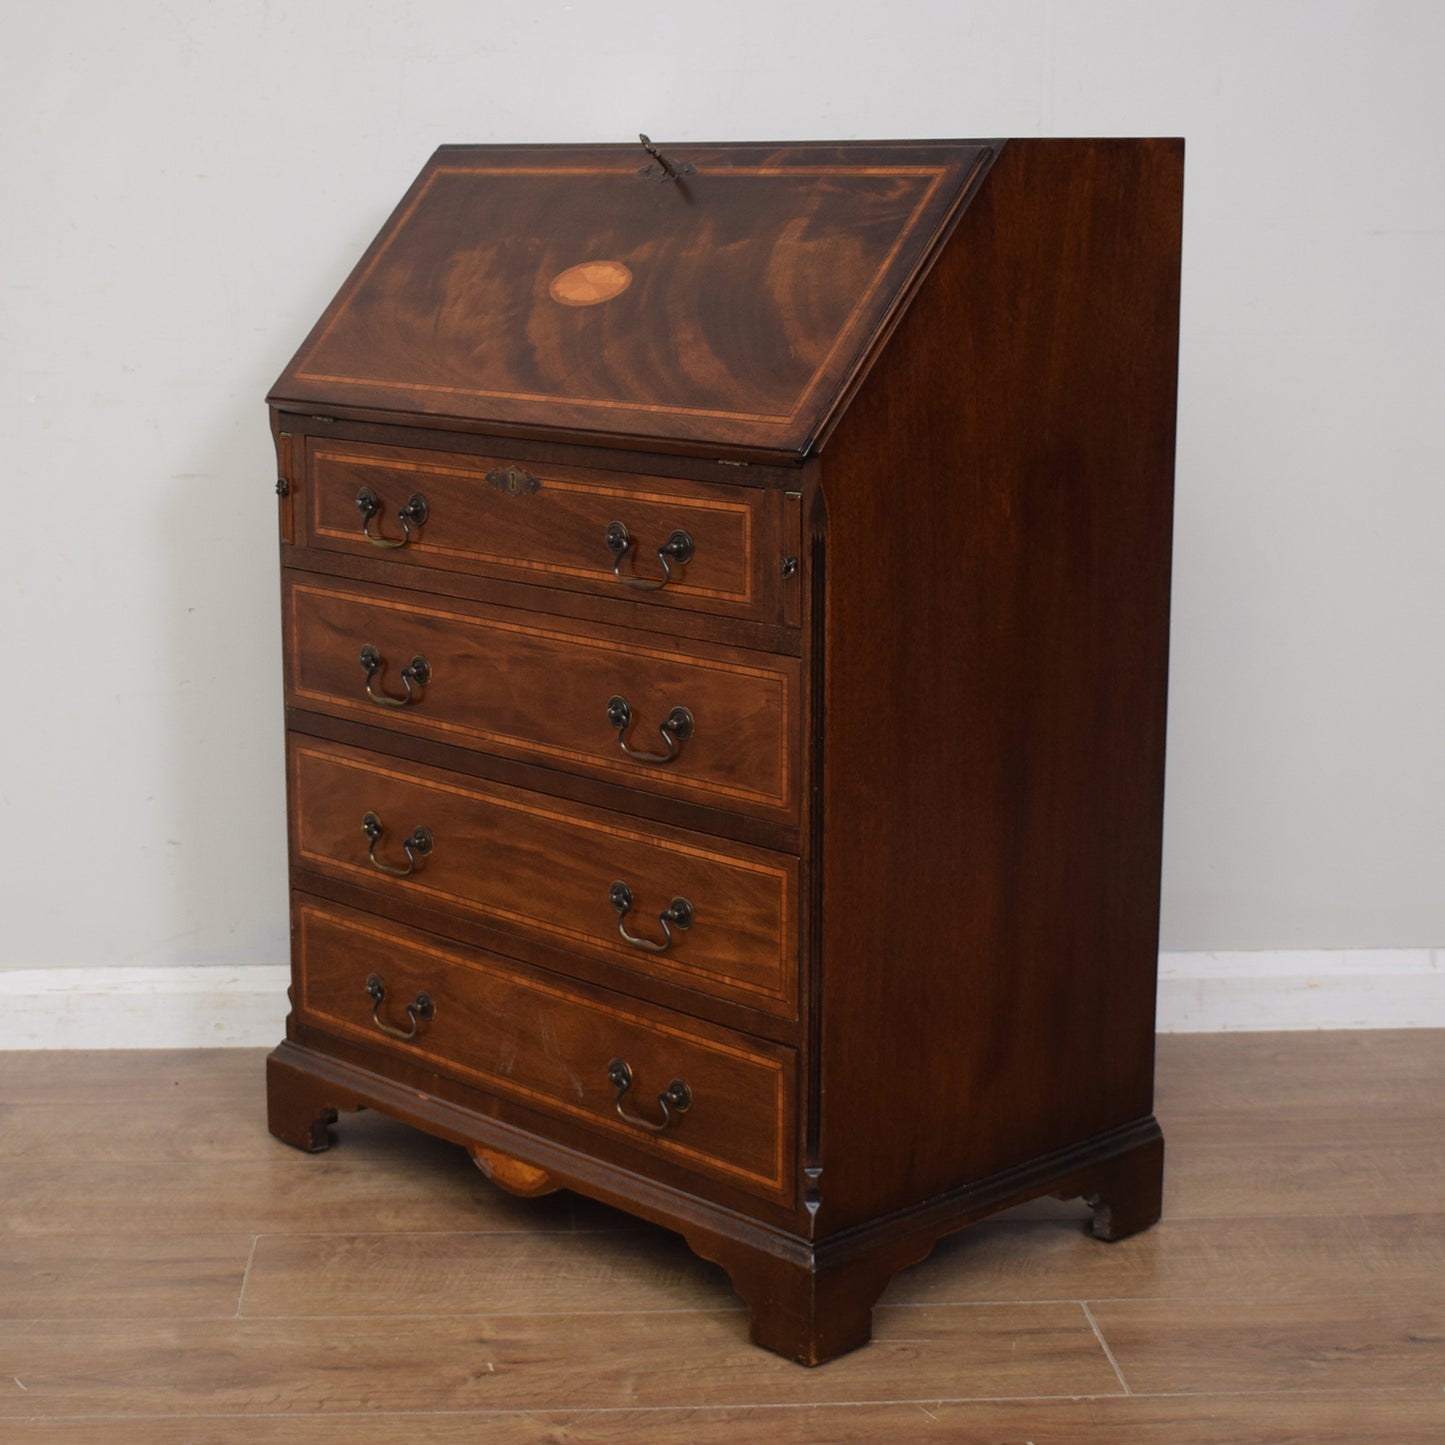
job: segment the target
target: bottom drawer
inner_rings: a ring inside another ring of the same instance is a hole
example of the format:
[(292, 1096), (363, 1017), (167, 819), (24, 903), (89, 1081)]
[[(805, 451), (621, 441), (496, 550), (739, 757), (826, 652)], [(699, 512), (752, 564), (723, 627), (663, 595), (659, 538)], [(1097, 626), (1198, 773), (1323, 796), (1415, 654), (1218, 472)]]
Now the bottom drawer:
[[(298, 899), (295, 912), (295, 1007), (299, 1019), (333, 1033), (384, 1047), (497, 1095), (581, 1122), (601, 1133), (647, 1148), (681, 1165), (788, 1204), (792, 1193), (791, 1153), (794, 1056), (791, 1050), (625, 998), (581, 990), (477, 951), (444, 944), (369, 915), (310, 899)], [(624, 1074), (630, 1081), (619, 1101)]]

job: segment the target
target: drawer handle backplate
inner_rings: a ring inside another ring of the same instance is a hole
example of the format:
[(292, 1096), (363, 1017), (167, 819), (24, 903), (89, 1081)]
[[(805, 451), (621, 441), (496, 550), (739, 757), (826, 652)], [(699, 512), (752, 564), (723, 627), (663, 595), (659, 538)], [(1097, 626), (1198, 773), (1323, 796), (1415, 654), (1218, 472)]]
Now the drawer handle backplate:
[(656, 1096), (663, 1115), (661, 1122), (653, 1122), (642, 1116), (624, 1111), (623, 1100), (633, 1083), (632, 1071), (626, 1061), (619, 1057), (612, 1060), (608, 1067), (609, 1082), (618, 1090), (614, 1106), (618, 1115), (628, 1124), (654, 1133), (661, 1133), (675, 1121), (675, 1116), (686, 1112), (692, 1105), (692, 1093), (686, 1081), (675, 1079)]
[(674, 761), (679, 755), (679, 744), (692, 736), (695, 728), (694, 716), (684, 707), (674, 707), (658, 726), (666, 751), (662, 753), (652, 753), (631, 748), (627, 743), (625, 735), (632, 721), (632, 711), (627, 700), (618, 694), (608, 700), (607, 715), (609, 725), (616, 729), (620, 748), (627, 757), (635, 761), (662, 765)]
[(383, 834), (384, 827), (378, 816), (369, 810), (363, 817), (362, 828), (369, 841), (369, 858), (371, 865), (379, 871), (392, 876), (403, 877), (411, 875), (418, 867), (418, 858), (429, 855), (434, 845), (433, 837), (429, 829), (419, 825), (402, 844), (408, 861), (404, 867), (388, 863), (378, 858), (375, 849)]
[(414, 656), (409, 664), (401, 670), (401, 677), (405, 691), (404, 696), (399, 697), (373, 690), (374, 677), (385, 665), (385, 661), (374, 646), (369, 644), (361, 646), (359, 662), (366, 674), (366, 696), (377, 705), (395, 708), (400, 708), (421, 700), (420, 694), (413, 691), (413, 683), (418, 688), (423, 688), (431, 681), (431, 670), (427, 659), (420, 655)]
[(657, 550), (657, 556), (663, 570), (661, 579), (651, 579), (634, 575), (623, 576), (620, 570), (623, 560), (634, 545), (634, 541), (627, 526), (619, 521), (612, 521), (604, 532), (604, 544), (614, 558), (613, 568), (614, 576), (622, 584), (638, 590), (660, 590), (673, 579), (672, 562), (685, 566), (691, 559), (694, 551), (694, 541), (687, 532), (680, 529), (674, 530)]
[(618, 931), (621, 937), (635, 948), (657, 954), (666, 953), (675, 941), (673, 927), (683, 931), (690, 929), (695, 917), (694, 908), (686, 898), (680, 896), (674, 898), (668, 907), (659, 914), (665, 938), (660, 944), (629, 933), (625, 926), (625, 917), (634, 905), (632, 891), (625, 882), (617, 881), (612, 884), (609, 891), (609, 900), (618, 913)]
[(414, 1000), (405, 1006), (410, 1028), (403, 1030), (385, 1022), (379, 1016), (379, 1009), (386, 996), (386, 987), (379, 975), (372, 974), (367, 977), (365, 986), (367, 994), (373, 1001), (372, 1020), (375, 1026), (387, 1036), (406, 1042), (417, 1038), (421, 1020), (429, 1021), (436, 1015), (435, 1002), (426, 991), (419, 991)]
[(421, 493), (413, 493), (397, 514), (404, 533), (401, 539), (391, 539), (371, 533), (370, 522), (383, 506), (375, 493), (369, 487), (362, 487), (356, 495), (355, 504), (362, 517), (362, 535), (374, 546), (385, 549), (393, 549), (405, 546), (413, 540), (411, 529), (413, 525), (420, 527), (426, 523), (429, 509), (427, 501)]

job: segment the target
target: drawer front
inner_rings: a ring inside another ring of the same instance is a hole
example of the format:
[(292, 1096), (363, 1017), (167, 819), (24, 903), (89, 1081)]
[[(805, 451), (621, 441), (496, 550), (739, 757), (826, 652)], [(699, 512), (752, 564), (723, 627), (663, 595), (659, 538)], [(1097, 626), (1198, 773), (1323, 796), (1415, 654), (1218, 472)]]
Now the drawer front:
[[(298, 706), (381, 725), (469, 748), (515, 757), (709, 805), (771, 817), (795, 817), (800, 669), (797, 659), (689, 643), (685, 652), (658, 635), (534, 617), (509, 609), (445, 602), (418, 594), (292, 575), (285, 584), (289, 701)], [(687, 726), (661, 726), (686, 714)], [(627, 704), (622, 724), (613, 698)], [(641, 757), (623, 753), (620, 740)]]
[[(507, 932), (792, 1018), (796, 1017), (797, 859), (672, 828), (639, 825), (623, 816), (311, 739), (292, 737), (290, 756), (294, 860), (303, 867), (379, 890), (385, 895), (457, 910)], [(612, 898), (616, 883), (625, 885), (631, 899)]]
[(309, 505), (306, 510), (312, 544), (332, 550), (392, 558), (403, 563), (761, 620), (774, 620), (781, 547), (769, 538), (774, 496), (757, 488), (717, 486), (689, 481), (312, 438), (308, 445)]
[[(791, 1051), (622, 998), (607, 1002), (515, 970), (488, 955), (446, 947), (363, 915), (307, 899), (297, 899), (295, 1008), (301, 1021), (396, 1052), (453, 1077), (656, 1153), (679, 1165), (785, 1203), (790, 1202), (794, 1057)], [(659, 1133), (617, 1115), (618, 1085), (608, 1077), (613, 1060), (625, 1061), (633, 1082), (621, 1102), (626, 1114), (655, 1124), (664, 1122), (658, 1096), (676, 1080), (686, 1084), (691, 1102)], [(426, 994), (431, 1008), (416, 1007), (419, 994)]]

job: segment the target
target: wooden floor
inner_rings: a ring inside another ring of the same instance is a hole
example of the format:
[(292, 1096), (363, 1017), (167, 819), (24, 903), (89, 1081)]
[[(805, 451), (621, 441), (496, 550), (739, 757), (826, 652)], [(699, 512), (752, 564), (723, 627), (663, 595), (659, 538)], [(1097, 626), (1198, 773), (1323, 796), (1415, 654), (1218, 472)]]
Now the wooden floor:
[(695, 1260), (675, 1237), (568, 1194), (525, 1202), (497, 1193), (460, 1151), (370, 1115), (344, 1116), (331, 1152), (308, 1158), (266, 1134), (260, 1051), (0, 1053), (0, 1441), (201, 1443), (205, 1442), (552, 1441), (974, 1441), (997, 1445), (1115, 1445), (1119, 1442), (1444, 1442), (1445, 1429), (1445, 1033), (1407, 1032), (1163, 1037), (1160, 1041), (1159, 1112), (1169, 1146), (1164, 1223), (1112, 1247), (1086, 1237), (1079, 1205), (1038, 1204), (945, 1241), (929, 1261), (897, 1278), (877, 1311), (872, 1346), (811, 1372), (747, 1345), (745, 1318), (722, 1273)]

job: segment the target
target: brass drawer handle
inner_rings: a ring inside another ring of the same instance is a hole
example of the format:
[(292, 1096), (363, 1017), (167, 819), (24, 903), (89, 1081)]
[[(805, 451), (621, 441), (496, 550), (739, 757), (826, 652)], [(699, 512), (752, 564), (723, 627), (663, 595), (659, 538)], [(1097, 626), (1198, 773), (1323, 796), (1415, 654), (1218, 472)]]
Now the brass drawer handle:
[(616, 1113), (628, 1124), (655, 1133), (661, 1133), (675, 1121), (675, 1116), (684, 1113), (691, 1107), (692, 1094), (687, 1082), (675, 1078), (656, 1098), (664, 1116), (660, 1122), (653, 1122), (640, 1115), (630, 1113), (623, 1109), (623, 1098), (632, 1086), (633, 1078), (630, 1066), (622, 1058), (613, 1058), (608, 1067), (609, 1082), (618, 1089), (615, 1104)]
[(435, 1003), (431, 996), (424, 991), (418, 992), (414, 1000), (405, 1007), (410, 1025), (406, 1031), (385, 1022), (379, 1016), (379, 1009), (386, 996), (386, 988), (382, 979), (376, 974), (370, 974), (366, 981), (366, 992), (373, 1002), (372, 1021), (377, 1028), (388, 1036), (403, 1041), (410, 1041), (417, 1037), (421, 1020), (430, 1021), (435, 1015)]
[(629, 529), (621, 521), (612, 521), (604, 532), (604, 544), (614, 558), (613, 569), (614, 577), (623, 584), (638, 590), (658, 590), (664, 587), (673, 579), (672, 562), (685, 566), (691, 559), (694, 551), (693, 538), (682, 529), (674, 530), (657, 550), (657, 556), (663, 570), (661, 579), (650, 579), (633, 575), (623, 576), (620, 570), (622, 562), (634, 544)]
[(414, 492), (397, 514), (403, 530), (403, 537), (399, 539), (390, 539), (370, 533), (370, 521), (381, 509), (381, 502), (370, 488), (362, 487), (356, 495), (355, 504), (362, 517), (362, 534), (374, 546), (385, 549), (391, 549), (403, 547), (413, 540), (411, 525), (421, 527), (427, 520), (429, 508), (425, 496)]
[(404, 696), (398, 697), (373, 690), (373, 681), (377, 672), (386, 665), (375, 647), (367, 644), (360, 649), (359, 662), (366, 674), (366, 696), (377, 705), (397, 708), (421, 701), (420, 695), (413, 691), (413, 684), (422, 689), (431, 681), (431, 670), (428, 661), (421, 655), (414, 656), (410, 663), (400, 671), (405, 691)]
[(618, 694), (608, 700), (607, 715), (609, 725), (617, 729), (619, 747), (627, 757), (635, 761), (659, 764), (668, 764), (679, 756), (679, 743), (692, 737), (695, 726), (693, 715), (684, 707), (674, 707), (659, 725), (659, 732), (667, 750), (662, 753), (651, 753), (631, 748), (626, 741), (625, 734), (632, 721), (632, 713), (629, 702)]
[(657, 943), (627, 932), (624, 919), (633, 906), (633, 896), (630, 887), (625, 882), (617, 881), (610, 886), (609, 900), (618, 913), (618, 931), (621, 937), (634, 947), (647, 952), (658, 954), (667, 952), (675, 941), (673, 927), (683, 931), (690, 929), (695, 917), (694, 908), (686, 898), (680, 896), (674, 898), (669, 906), (658, 915), (665, 935), (663, 942)]
[(387, 863), (376, 856), (375, 849), (384, 832), (383, 823), (374, 812), (368, 811), (363, 817), (362, 828), (369, 840), (369, 860), (375, 869), (391, 876), (404, 877), (411, 875), (418, 865), (418, 856), (423, 857), (429, 855), (433, 847), (433, 837), (429, 829), (419, 825), (402, 844), (408, 861), (405, 867)]

